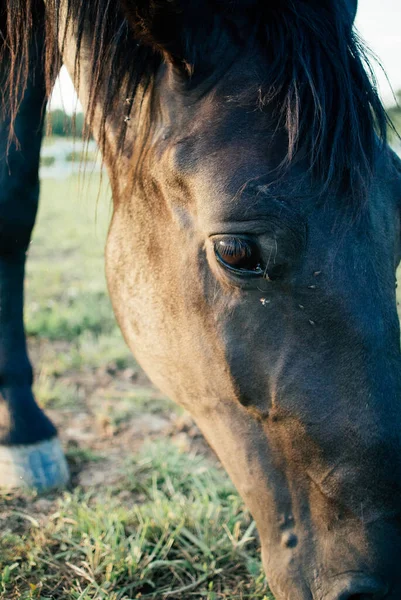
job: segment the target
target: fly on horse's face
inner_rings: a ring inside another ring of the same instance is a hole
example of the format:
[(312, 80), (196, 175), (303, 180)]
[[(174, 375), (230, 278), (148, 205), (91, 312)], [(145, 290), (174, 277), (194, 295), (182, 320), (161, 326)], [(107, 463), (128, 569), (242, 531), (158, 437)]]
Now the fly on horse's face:
[(278, 136), (272, 144), (271, 116), (237, 100), (258, 84), (247, 61), (234, 66), (205, 94), (196, 89), (178, 93), (178, 76), (168, 67), (160, 77), (156, 100), (160, 105), (160, 118), (146, 146), (140, 177), (116, 208), (108, 242), (107, 267), (110, 294), (124, 335), (147, 372), (162, 389), (192, 413), (252, 511), (260, 533), (265, 568), (277, 600), (382, 598), (390, 585), (395, 599), (400, 597), (399, 563), (401, 559), (401, 369), (394, 278), (400, 247), (399, 216), (400, 186), (396, 194), (390, 157), (384, 152), (369, 197), (356, 219), (341, 193), (316, 197), (301, 162), (285, 178), (274, 178), (284, 147)]
[[(106, 251), (108, 284), (116, 314), (127, 342), (153, 381), (192, 414), (229, 473), (257, 522), (265, 569), (276, 600), (399, 600), (401, 596), (401, 365), (394, 273), (400, 257), (400, 166), (385, 144), (385, 112), (362, 66), (361, 50), (352, 33), (350, 0), (214, 0), (118, 0), (46, 0), (46, 13), (52, 23), (59, 18), (60, 52), (79, 89), (92, 129), (102, 148), (113, 189), (114, 211)], [(11, 14), (8, 25), (28, 26), (10, 0), (6, 0)], [(20, 36), (18, 26), (7, 38), (15, 58)], [(49, 40), (55, 27), (47, 29), (48, 56), (58, 57)], [(9, 80), (19, 83), (20, 71), (14, 67)]]

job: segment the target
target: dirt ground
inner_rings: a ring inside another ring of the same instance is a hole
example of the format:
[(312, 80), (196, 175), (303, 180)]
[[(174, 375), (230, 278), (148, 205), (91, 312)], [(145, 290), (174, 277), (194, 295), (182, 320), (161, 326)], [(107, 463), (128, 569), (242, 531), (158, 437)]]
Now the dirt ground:
[[(76, 390), (76, 403), (66, 407), (46, 407), (46, 412), (58, 429), (60, 438), (68, 458), (71, 474), (71, 485), (90, 490), (106, 485), (115, 486), (118, 482), (120, 468), (132, 454), (138, 452), (144, 442), (167, 437), (182, 450), (201, 452), (217, 462), (217, 459), (190, 416), (162, 395), (153, 385), (139, 366), (120, 369), (115, 365), (109, 364), (96, 368), (82, 368), (76, 371), (64, 372), (60, 378), (60, 384)], [(40, 366), (46, 359), (50, 342), (46, 340), (29, 339), (29, 351), (33, 363)], [(58, 353), (69, 353), (69, 342), (58, 342), (51, 344)]]

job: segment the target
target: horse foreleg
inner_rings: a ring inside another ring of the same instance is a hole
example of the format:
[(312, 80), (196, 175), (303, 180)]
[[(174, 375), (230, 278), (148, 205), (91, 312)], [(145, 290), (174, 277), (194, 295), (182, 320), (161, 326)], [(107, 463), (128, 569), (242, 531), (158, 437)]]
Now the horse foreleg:
[(0, 111), (0, 487), (10, 488), (28, 486), (43, 490), (64, 484), (68, 478), (68, 470), (55, 427), (38, 406), (32, 392), (32, 369), (27, 352), (23, 320), (23, 286), (26, 254), (37, 211), (39, 194), (38, 168), (42, 134), (45, 93), (41, 66), (36, 66), (32, 71), (24, 97), (14, 124), (17, 141), (9, 144), (10, 122), (5, 106)]

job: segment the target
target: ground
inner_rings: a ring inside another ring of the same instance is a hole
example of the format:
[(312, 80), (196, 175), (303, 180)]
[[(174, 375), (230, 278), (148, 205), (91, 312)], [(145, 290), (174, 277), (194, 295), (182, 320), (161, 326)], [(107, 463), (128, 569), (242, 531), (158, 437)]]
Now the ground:
[(85, 178), (78, 175), (60, 180), (43, 180), (41, 206), (29, 254), (26, 284), (26, 326), (29, 337), (29, 350), (35, 369), (35, 393), (39, 402), (57, 425), (70, 465), (72, 479), (70, 489), (38, 496), (31, 493), (0, 493), (0, 599), (68, 600), (189, 599), (197, 598), (238, 600), (249, 598), (259, 600), (271, 598), (261, 570), (260, 557), (254, 524), (217, 460), (207, 446), (191, 419), (152, 386), (127, 349), (114, 320), (105, 287), (103, 251), (111, 204), (106, 178), (100, 188), (100, 175), (87, 173)]

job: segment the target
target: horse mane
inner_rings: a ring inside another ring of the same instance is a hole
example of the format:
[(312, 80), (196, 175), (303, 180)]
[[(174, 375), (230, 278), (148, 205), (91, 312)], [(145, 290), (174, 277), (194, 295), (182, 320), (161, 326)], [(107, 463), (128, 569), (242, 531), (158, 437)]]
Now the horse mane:
[[(57, 39), (62, 26), (60, 4), (66, 7), (63, 18), (74, 24), (77, 43), (76, 66), (81, 62), (83, 44), (89, 45), (90, 57), (88, 74), (90, 94), (86, 117), (89, 129), (93, 124), (96, 105), (101, 96), (104, 133), (107, 120), (126, 98), (133, 98), (149, 86), (163, 61), (170, 61), (190, 85), (211, 68), (210, 57), (222, 31), (228, 32), (239, 51), (256, 49), (255, 56), (260, 61), (261, 51), (265, 53), (259, 97), (259, 108), (271, 110), (278, 127), (287, 130), (288, 145), (283, 166), (292, 164), (300, 155), (306, 156), (312, 175), (322, 191), (343, 189), (358, 197), (365, 196), (373, 175), (378, 146), (385, 143), (388, 120), (377, 92), (374, 76), (364, 48), (352, 28), (353, 19), (346, 0), (84, 0), (47, 0), (45, 11), (41, 0), (3, 0), (0, 16), (2, 59), (8, 59), (10, 67), (4, 93), (13, 119), (27, 79), (31, 39), (40, 31), (45, 37), (44, 59), (47, 88), (50, 93), (61, 65), (60, 51)], [(123, 122), (120, 137), (124, 141), (125, 127)]]

